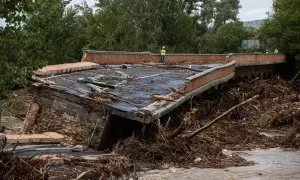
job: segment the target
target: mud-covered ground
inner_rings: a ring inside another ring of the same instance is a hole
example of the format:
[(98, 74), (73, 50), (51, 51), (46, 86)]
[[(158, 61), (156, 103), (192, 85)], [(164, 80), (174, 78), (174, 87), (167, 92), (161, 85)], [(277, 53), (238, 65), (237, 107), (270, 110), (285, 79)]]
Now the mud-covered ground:
[[(92, 178), (99, 177), (105, 179), (111, 176), (119, 176), (123, 174), (129, 174), (136, 171), (145, 171), (153, 169), (167, 169), (171, 167), (182, 168), (190, 168), (194, 167), (203, 168), (223, 168), (235, 166), (244, 166), (253, 165), (253, 162), (244, 159), (237, 155), (228, 156), (223, 149), (237, 151), (249, 150), (257, 148), (265, 149), (278, 147), (299, 149), (300, 145), (300, 137), (296, 134), (300, 132), (300, 85), (299, 80), (291, 82), (278, 78), (266, 80), (254, 79), (244, 82), (232, 83), (218, 90), (212, 90), (192, 99), (192, 100), (149, 126), (146, 131), (137, 131), (143, 133), (134, 133), (132, 137), (120, 141), (113, 151), (116, 155), (101, 158), (96, 161), (90, 162), (84, 160), (67, 158), (64, 159), (65, 165), (61, 168), (53, 168), (42, 175), (56, 176), (55, 170), (61, 174), (66, 173), (65, 178), (75, 178), (79, 175), (84, 172), (82, 178)], [(260, 95), (260, 97), (238, 108), (221, 119), (211, 127), (189, 140), (185, 137), (197, 129), (204, 126), (215, 118), (234, 106), (256, 95)], [(270, 137), (261, 134), (270, 132), (283, 135)], [(175, 136), (169, 137), (181, 125), (180, 132)], [(5, 171), (10, 170), (7, 166)], [(36, 171), (35, 175), (40, 175)]]

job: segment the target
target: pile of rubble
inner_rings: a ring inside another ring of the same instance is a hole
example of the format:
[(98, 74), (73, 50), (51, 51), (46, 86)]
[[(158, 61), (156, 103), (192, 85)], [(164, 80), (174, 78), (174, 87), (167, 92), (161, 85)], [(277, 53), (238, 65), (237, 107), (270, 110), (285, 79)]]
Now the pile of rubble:
[[(242, 165), (249, 165), (249, 163), (238, 157), (234, 156), (227, 156), (222, 153), (222, 149), (235, 150), (246, 150), (258, 148), (286, 147), (295, 148), (300, 148), (300, 137), (298, 133), (300, 132), (300, 100), (298, 96), (299, 92), (294, 88), (292, 83), (283, 80), (278, 78), (267, 80), (261, 80), (257, 79), (246, 82), (241, 82), (232, 88), (226, 87), (220, 91), (203, 94), (202, 96), (195, 98), (180, 109), (175, 111), (166, 117), (159, 120), (153, 129), (156, 133), (156, 137), (148, 141), (141, 141), (134, 137), (126, 140), (117, 148), (117, 152), (126, 156), (149, 167), (161, 168), (170, 166), (187, 167), (195, 166), (198, 167), (222, 167)], [(233, 111), (225, 116), (218, 122), (196, 136), (192, 139), (188, 140), (186, 137), (196, 130), (205, 126), (211, 122), (211, 120), (217, 117), (227, 110), (255, 95), (260, 96), (249, 103), (237, 108)], [(182, 121), (186, 121), (183, 128), (179, 134), (175, 137), (169, 136), (182, 125)], [(269, 136), (269, 134), (276, 132), (282, 136)]]
[(137, 171), (138, 167), (126, 157), (117, 155), (112, 153), (107, 154), (90, 150), (84, 150), (82, 146), (79, 145), (71, 147), (62, 145), (65, 136), (52, 132), (40, 134), (30, 134), (26, 135), (20, 134), (0, 134), (0, 178), (3, 179), (81, 179), (84, 175), (84, 178), (90, 178), (99, 177), (99, 179), (106, 179), (112, 176), (120, 177), (125, 176), (123, 177), (135, 176), (132, 172)]
[[(300, 148), (300, 107), (299, 90), (293, 83), (278, 78), (266, 80), (257, 79), (238, 83), (218, 90), (211, 90), (192, 100), (173, 112), (150, 125), (139, 134), (134, 134), (128, 139), (120, 140), (114, 148), (112, 153), (97, 152), (90, 150), (84, 150), (82, 146), (67, 147), (62, 145), (64, 137), (56, 133), (47, 133), (36, 135), (2, 135), (0, 173), (2, 178), (59, 179), (67, 179), (74, 178), (81, 179), (97, 177), (102, 180), (111, 177), (138, 177), (135, 172), (149, 170), (155, 168), (162, 169), (172, 167), (207, 167), (220, 168), (232, 166), (243, 166), (253, 164), (234, 154), (228, 154), (226, 150), (246, 150), (258, 148), (286, 147), (295, 148)], [(187, 138), (194, 132), (204, 127), (208, 127), (191, 138)]]

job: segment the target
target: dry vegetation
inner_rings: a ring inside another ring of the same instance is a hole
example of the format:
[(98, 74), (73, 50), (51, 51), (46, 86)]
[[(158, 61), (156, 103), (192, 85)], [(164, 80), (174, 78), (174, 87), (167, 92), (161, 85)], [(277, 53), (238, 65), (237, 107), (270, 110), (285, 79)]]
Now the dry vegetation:
[[(248, 82), (241, 82), (227, 91), (225, 87), (222, 91), (204, 94), (200, 97), (194, 99), (189, 103), (181, 107), (180, 111), (176, 110), (167, 117), (163, 118), (156, 123), (156, 137), (149, 141), (140, 141), (135, 138), (130, 138), (125, 141), (122, 146), (118, 148), (117, 152), (126, 156), (133, 160), (151, 168), (159, 168), (171, 166), (186, 167), (194, 166), (201, 167), (223, 167), (241, 165), (248, 165), (250, 164), (237, 156), (229, 157), (222, 154), (222, 149), (237, 150), (246, 150), (256, 148), (285, 147), (300, 148), (300, 139), (296, 136), (297, 130), (299, 133), (300, 117), (300, 103), (297, 94), (300, 92), (290, 83), (281, 79), (277, 78), (268, 80), (252, 80)], [(261, 97), (237, 109), (205, 131), (201, 133), (191, 140), (186, 140), (185, 135), (190, 133), (210, 122), (213, 119), (233, 106), (260, 93)], [(285, 137), (269, 138), (259, 134), (262, 132), (269, 132), (275, 130), (288, 135)], [(181, 134), (174, 138), (170, 138), (170, 134), (182, 123), (182, 119), (185, 121), (183, 131)], [(195, 159), (202, 159), (196, 162)]]
[(47, 179), (48, 177), (46, 163), (47, 165), (47, 161), (39, 159), (25, 158), (21, 158), (13, 154), (8, 154), (0, 152), (0, 178), (3, 179)]
[[(238, 166), (251, 165), (251, 163), (235, 155), (231, 156), (226, 156), (222, 153), (222, 149), (233, 150), (246, 150), (256, 148), (286, 147), (295, 148), (300, 148), (300, 139), (295, 135), (299, 133), (300, 121), (299, 80), (291, 83), (278, 78), (267, 80), (251, 80), (247, 82), (241, 82), (232, 86), (233, 88), (225, 87), (221, 90), (204, 94), (194, 99), (168, 115), (153, 123), (149, 129), (151, 136), (147, 139), (138, 138), (142, 135), (137, 134), (121, 142), (114, 150), (118, 155), (106, 156), (102, 157), (97, 160), (91, 161), (75, 158), (62, 157), (64, 166), (55, 166), (46, 159), (40, 160), (34, 159), (21, 159), (13, 155), (1, 154), (0, 169), (0, 173), (3, 178), (12, 179), (46, 179), (49, 175), (53, 177), (63, 173), (66, 179), (79, 177), (84, 179), (89, 178), (106, 179), (112, 176), (118, 177), (125, 176), (135, 176), (134, 172), (156, 168), (167, 168), (172, 166), (181, 167), (209, 167), (222, 168), (230, 166)], [(190, 140), (187, 140), (186, 135), (205, 125), (218, 116), (232, 107), (258, 94), (260, 97), (238, 108), (223, 118), (208, 129), (200, 133)], [(269, 132), (274, 131), (286, 134), (286, 136), (270, 138), (259, 134), (262, 132)], [(174, 137), (170, 134), (180, 127), (180, 131)]]

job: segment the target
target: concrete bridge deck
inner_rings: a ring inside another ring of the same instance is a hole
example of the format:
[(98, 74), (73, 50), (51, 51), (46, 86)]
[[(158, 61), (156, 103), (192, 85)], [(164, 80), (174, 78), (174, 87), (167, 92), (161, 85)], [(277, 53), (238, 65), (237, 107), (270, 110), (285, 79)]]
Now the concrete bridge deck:
[[(140, 64), (113, 66), (92, 66), (92, 69), (51, 76), (41, 78), (52, 83), (47, 87), (42, 87), (51, 90), (63, 92), (67, 94), (79, 97), (90, 101), (94, 103), (98, 103), (108, 107), (112, 110), (112, 113), (120, 116), (145, 123), (149, 123), (172, 110), (192, 96), (197, 94), (209, 87), (214, 86), (222, 81), (227, 81), (232, 78), (234, 74), (235, 62), (223, 64), (192, 64), (170, 65), (147, 63), (149, 64)], [(166, 98), (170, 100), (161, 100), (158, 98)], [(45, 74), (50, 71), (46, 69)]]
[[(117, 120), (121, 125), (124, 120), (134, 120), (131, 122), (127, 121), (123, 126), (135, 126), (132, 122), (140, 122), (146, 124), (151, 122), (165, 115), (190, 99), (213, 87), (223, 84), (236, 76), (240, 76), (272, 72), (275, 65), (284, 63), (284, 56), (280, 55), (259, 55), (255, 54), (237, 55), (169, 55), (168, 60), (173, 63), (164, 64), (160, 64), (153, 60), (155, 62), (147, 62), (149, 56), (156, 56), (145, 53), (137, 54), (106, 54), (93, 52), (84, 53), (83, 62), (79, 63), (49, 66), (42, 69), (36, 73), (38, 77), (32, 78), (39, 82), (35, 83), (35, 102), (39, 105), (40, 109), (36, 115), (37, 129), (42, 132), (51, 130), (66, 135), (76, 142), (87, 144), (90, 140), (94, 145), (103, 140), (105, 132), (112, 131), (110, 122), (118, 116)], [(138, 58), (143, 58), (145, 63), (140, 63)], [(134, 55), (129, 63), (127, 58)], [(93, 131), (94, 134), (93, 139), (89, 139)], [(97, 63), (86, 62), (90, 60)], [(190, 58), (190, 62), (184, 62)], [(204, 61), (205, 57), (209, 60)], [(111, 60), (116, 57), (115, 61)]]

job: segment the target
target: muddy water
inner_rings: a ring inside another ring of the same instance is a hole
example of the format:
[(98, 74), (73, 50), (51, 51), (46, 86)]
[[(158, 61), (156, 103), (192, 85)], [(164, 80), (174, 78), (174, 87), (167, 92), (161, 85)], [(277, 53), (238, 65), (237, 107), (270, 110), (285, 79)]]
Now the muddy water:
[(223, 169), (201, 169), (197, 168), (187, 169), (179, 169), (171, 168), (167, 170), (155, 170), (147, 172), (141, 175), (140, 179), (147, 180), (171, 179), (172, 180), (203, 179), (213, 180), (216, 179), (222, 179), (226, 180), (233, 179), (247, 179), (252, 180), (261, 179), (265, 180), (290, 179), (300, 179), (300, 151), (284, 150), (277, 148), (278, 149), (261, 150), (247, 151), (241, 152), (237, 152), (240, 156), (246, 159), (255, 163), (256, 164), (252, 166), (242, 167), (234, 167)]

